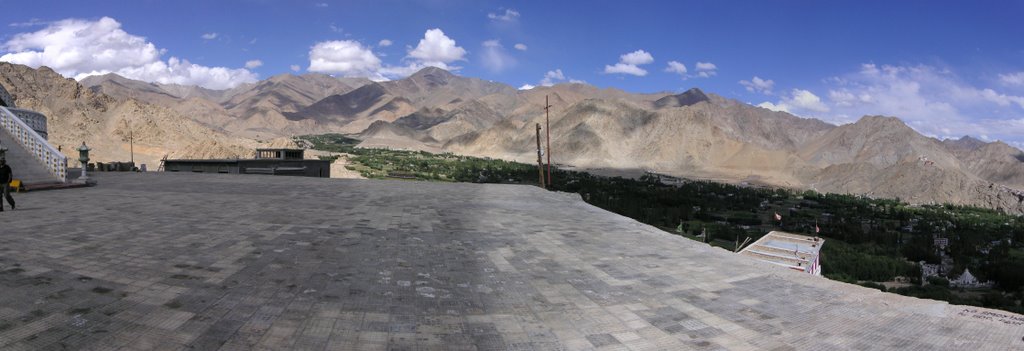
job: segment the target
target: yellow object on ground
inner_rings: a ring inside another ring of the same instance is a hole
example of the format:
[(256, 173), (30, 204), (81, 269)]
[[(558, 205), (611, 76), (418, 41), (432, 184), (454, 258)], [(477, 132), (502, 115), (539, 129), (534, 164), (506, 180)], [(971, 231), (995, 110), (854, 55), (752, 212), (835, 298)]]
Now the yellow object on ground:
[(13, 189), (18, 192), (20, 192), (22, 188), (21, 185), (22, 185), (20, 180), (19, 179), (15, 179), (10, 182), (9, 186)]

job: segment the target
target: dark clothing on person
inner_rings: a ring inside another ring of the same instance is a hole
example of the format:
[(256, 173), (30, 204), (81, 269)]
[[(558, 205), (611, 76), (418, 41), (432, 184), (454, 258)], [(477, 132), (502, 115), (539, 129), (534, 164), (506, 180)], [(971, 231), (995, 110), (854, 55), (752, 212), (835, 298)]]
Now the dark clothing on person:
[(4, 164), (0, 166), (0, 184), (5, 184), (10, 183), (13, 179), (13, 175), (12, 170), (9, 165)]
[(15, 209), (15, 202), (13, 198), (10, 193), (10, 182), (13, 181), (13, 174), (12, 170), (9, 166), (5, 164), (0, 165), (0, 211), (3, 211), (3, 204), (4, 198), (11, 205), (11, 209)]

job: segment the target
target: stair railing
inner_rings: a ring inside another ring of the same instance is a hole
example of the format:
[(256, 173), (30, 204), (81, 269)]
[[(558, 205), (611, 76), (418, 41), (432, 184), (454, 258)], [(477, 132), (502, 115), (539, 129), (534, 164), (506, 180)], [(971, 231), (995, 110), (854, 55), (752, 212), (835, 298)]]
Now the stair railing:
[(13, 113), (5, 107), (0, 106), (0, 126), (5, 129), (48, 170), (48, 172), (58, 180), (62, 182), (67, 182), (67, 157), (62, 154), (51, 145), (41, 136)]

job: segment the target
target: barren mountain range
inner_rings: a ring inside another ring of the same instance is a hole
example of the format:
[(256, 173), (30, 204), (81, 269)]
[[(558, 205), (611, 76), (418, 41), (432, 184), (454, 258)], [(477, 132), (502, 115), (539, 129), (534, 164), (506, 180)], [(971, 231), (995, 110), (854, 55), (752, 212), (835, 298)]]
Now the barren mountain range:
[(637, 94), (573, 83), (522, 90), (500, 83), (459, 76), (432, 66), (401, 80), (382, 82), (314, 74), (274, 76), (266, 80), (222, 91), (140, 82), (113, 75), (93, 76), (79, 83), (59, 76), (48, 68), (34, 69), (2, 62), (0, 82), (14, 95), (18, 104), (50, 115), (50, 136), (57, 144), (72, 145), (83, 139), (109, 148), (110, 157), (125, 159), (123, 120), (132, 120), (138, 141), (154, 155), (168, 153), (182, 157), (248, 155), (250, 147), (281, 137), (330, 132), (348, 133), (364, 141), (361, 145), (449, 152), (532, 162), (536, 160), (534, 123), (544, 123), (545, 96), (550, 102), (552, 157), (554, 163), (581, 168), (643, 169), (678, 176), (735, 182), (746, 181), (800, 189), (900, 198), (913, 203), (949, 202), (1024, 212), (1024, 152), (1001, 142), (986, 143), (969, 137), (942, 141), (921, 135), (895, 117), (865, 116), (855, 123), (839, 126), (753, 106), (694, 88), (682, 93)]

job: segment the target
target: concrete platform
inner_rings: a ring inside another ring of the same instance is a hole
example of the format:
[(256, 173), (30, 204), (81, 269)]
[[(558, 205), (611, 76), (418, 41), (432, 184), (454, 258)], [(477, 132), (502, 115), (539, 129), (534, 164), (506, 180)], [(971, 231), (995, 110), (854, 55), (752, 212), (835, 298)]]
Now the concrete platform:
[(1024, 316), (897, 296), (795, 272), (674, 236), (586, 204), (569, 195), (549, 193), (530, 186), (488, 185), (227, 175), (100, 173), (98, 187), (17, 194), (18, 210), (0, 213), (0, 349), (376, 350), (839, 350), (1003, 350), (1024, 348)]

